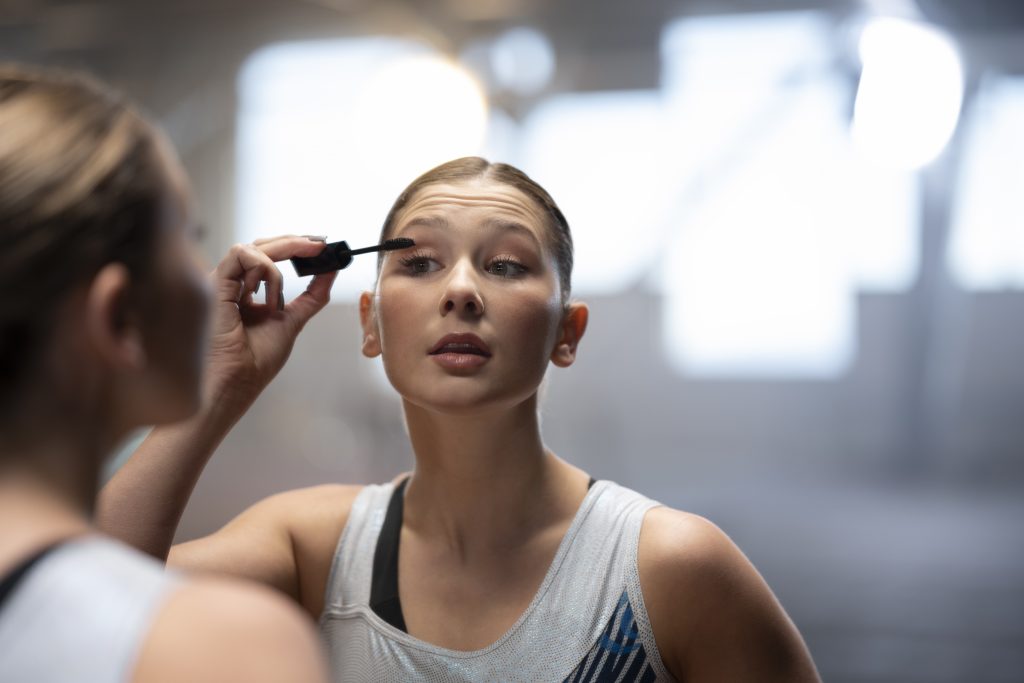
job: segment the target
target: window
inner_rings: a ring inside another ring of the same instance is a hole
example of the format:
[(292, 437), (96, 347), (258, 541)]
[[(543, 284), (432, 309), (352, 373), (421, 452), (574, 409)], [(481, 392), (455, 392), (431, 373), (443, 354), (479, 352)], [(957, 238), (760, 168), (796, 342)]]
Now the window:
[(952, 219), (952, 237), (948, 256), (952, 273), (960, 285), (971, 290), (1024, 289), (1024, 212), (1021, 199), (1024, 195), (1024, 169), (1019, 161), (1024, 157), (1024, 77), (990, 77), (983, 82), (966, 122), (964, 149)]

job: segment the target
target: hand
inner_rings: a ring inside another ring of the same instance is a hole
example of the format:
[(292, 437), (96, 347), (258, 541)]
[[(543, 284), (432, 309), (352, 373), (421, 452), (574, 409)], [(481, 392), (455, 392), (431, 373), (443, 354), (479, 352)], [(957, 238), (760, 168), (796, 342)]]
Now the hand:
[[(290, 353), (297, 336), (307, 321), (327, 304), (336, 272), (315, 275), (303, 294), (286, 304), (284, 300), (282, 275), (273, 262), (297, 256), (315, 256), (325, 248), (325, 242), (297, 236), (282, 236), (234, 246), (211, 274), (214, 297), (206, 385), (206, 399), (243, 412), (282, 368)], [(265, 303), (256, 303), (253, 297), (261, 283), (265, 283)]]

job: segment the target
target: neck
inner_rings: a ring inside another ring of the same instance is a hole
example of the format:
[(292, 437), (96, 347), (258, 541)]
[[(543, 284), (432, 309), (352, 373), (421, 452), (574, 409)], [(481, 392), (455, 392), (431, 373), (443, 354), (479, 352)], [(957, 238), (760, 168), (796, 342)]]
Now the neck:
[(0, 525), (7, 526), (11, 509), (23, 507), (28, 511), (35, 502), (47, 510), (60, 508), (86, 521), (91, 517), (98, 491), (101, 468), (105, 458), (115, 442), (95, 421), (78, 420), (67, 414), (62, 418), (50, 417), (46, 419), (20, 421), (18, 428), (0, 428), (0, 503), (4, 506), (5, 514), (0, 514)]
[(586, 491), (586, 475), (546, 450), (541, 439), (535, 396), (512, 408), (464, 415), (440, 414), (406, 403), (405, 414), (416, 459), (415, 472), (406, 492), (405, 525), (415, 532), (445, 539), (452, 547), (461, 548), (471, 545), (498, 547), (527, 542), (536, 532), (573, 516)]
[[(95, 484), (87, 488), (54, 471), (51, 463), (41, 467), (37, 459), (30, 468), (20, 462), (5, 460), (0, 475), (0, 575), (34, 552), (55, 542), (90, 531), (89, 518), (96, 493)], [(94, 479), (79, 468), (79, 482)]]

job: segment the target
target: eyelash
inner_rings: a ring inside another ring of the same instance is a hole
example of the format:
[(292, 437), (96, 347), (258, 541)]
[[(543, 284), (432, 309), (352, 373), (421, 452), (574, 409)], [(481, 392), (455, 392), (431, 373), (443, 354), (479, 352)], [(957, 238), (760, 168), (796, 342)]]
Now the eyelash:
[(413, 266), (419, 263), (423, 263), (433, 260), (431, 256), (424, 252), (414, 252), (402, 257), (400, 260), (401, 265), (413, 275), (421, 275), (430, 271), (419, 271), (413, 270)]
[(502, 256), (491, 260), (487, 266), (488, 272), (491, 272), (490, 269), (497, 265), (502, 265), (507, 268), (510, 266), (517, 270), (516, 274), (508, 275), (510, 274), (500, 275), (500, 277), (511, 278), (518, 277), (525, 274), (528, 270), (521, 262), (510, 256)]

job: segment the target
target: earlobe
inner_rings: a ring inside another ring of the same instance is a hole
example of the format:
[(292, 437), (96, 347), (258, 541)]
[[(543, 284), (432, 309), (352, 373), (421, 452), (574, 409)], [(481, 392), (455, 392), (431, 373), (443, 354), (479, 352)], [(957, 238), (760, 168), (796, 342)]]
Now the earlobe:
[(360, 321), (363, 333), (362, 345), (361, 350), (364, 356), (371, 358), (381, 355), (381, 349), (373, 297), (371, 292), (363, 292), (360, 296), (359, 305)]
[(569, 305), (563, 317), (560, 337), (551, 355), (551, 361), (558, 367), (568, 367), (574, 363), (578, 345), (586, 330), (589, 316), (589, 310), (585, 303), (575, 302)]
[(91, 281), (85, 300), (83, 313), (86, 321), (87, 333), (96, 351), (115, 368), (138, 370), (145, 367), (147, 355), (142, 331), (137, 323), (138, 317), (132, 309), (129, 298), (131, 277), (126, 267), (118, 262), (103, 267)]

